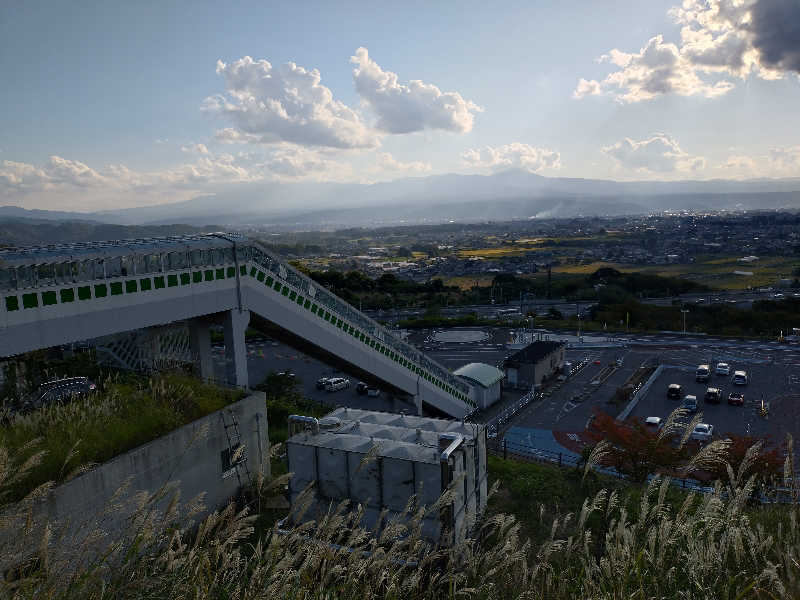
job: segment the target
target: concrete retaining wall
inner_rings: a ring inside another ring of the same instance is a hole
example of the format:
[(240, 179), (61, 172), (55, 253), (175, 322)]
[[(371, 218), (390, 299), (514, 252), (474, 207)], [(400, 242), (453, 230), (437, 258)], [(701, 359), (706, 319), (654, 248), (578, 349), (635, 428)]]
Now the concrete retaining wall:
[[(269, 476), (269, 453), (265, 396), (263, 392), (258, 392), (159, 438), (123, 454), (56, 488), (44, 498), (33, 505), (34, 530), (30, 536), (14, 536), (15, 530), (0, 528), (0, 545), (4, 546), (4, 559), (10, 554), (24, 557), (34, 550), (30, 540), (42, 539), (35, 533), (47, 523), (68, 541), (96, 528), (112, 536), (127, 526), (136, 504), (136, 496), (141, 492), (155, 493), (166, 484), (172, 482), (183, 504), (203, 493), (204, 509), (198, 517), (225, 506), (247, 480), (247, 470), (253, 477), (260, 469)], [(232, 468), (223, 464), (229, 448), (228, 436), (235, 438), (234, 428), (224, 426), (232, 423), (235, 415), (245, 452), (246, 470), (243, 463)], [(163, 511), (173, 495), (171, 491), (156, 505)], [(113, 497), (127, 483), (126, 491)]]
[(617, 420), (622, 421), (626, 419), (630, 414), (643, 396), (646, 395), (652, 385), (660, 375), (664, 368), (664, 365), (659, 365), (644, 384), (639, 388), (623, 411), (617, 416)]

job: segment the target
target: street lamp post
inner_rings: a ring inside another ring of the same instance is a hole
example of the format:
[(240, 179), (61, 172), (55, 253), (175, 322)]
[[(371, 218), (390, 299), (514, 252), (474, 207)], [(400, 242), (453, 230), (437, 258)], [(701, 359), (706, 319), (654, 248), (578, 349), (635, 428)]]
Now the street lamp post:
[(686, 309), (681, 309), (681, 312), (683, 316), (683, 335), (686, 335), (686, 315), (689, 311)]

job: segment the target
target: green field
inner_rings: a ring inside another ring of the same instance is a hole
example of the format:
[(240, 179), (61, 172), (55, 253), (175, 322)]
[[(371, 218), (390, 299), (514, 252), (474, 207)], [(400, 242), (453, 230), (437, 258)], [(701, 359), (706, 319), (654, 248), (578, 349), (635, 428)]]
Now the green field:
[[(791, 257), (765, 257), (751, 263), (740, 263), (737, 256), (699, 255), (694, 263), (688, 264), (648, 265), (605, 262), (600, 261), (581, 265), (560, 265), (553, 268), (553, 273), (576, 274), (588, 275), (603, 267), (611, 267), (623, 272), (637, 272), (689, 279), (716, 289), (747, 289), (751, 287), (774, 286), (779, 278), (786, 277), (791, 279), (793, 270), (800, 267), (800, 259)], [(744, 271), (753, 272), (752, 276), (736, 275), (733, 271)]]

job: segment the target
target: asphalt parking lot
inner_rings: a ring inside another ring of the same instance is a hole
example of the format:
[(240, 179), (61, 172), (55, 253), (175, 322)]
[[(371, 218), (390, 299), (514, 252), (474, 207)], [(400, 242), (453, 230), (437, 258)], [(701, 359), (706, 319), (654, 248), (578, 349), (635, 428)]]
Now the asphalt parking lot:
[[(392, 398), (383, 391), (379, 397), (362, 396), (356, 393), (355, 387), (359, 380), (351, 373), (333, 369), (328, 365), (289, 346), (272, 340), (260, 340), (247, 343), (249, 384), (254, 387), (264, 380), (270, 372), (283, 372), (288, 371), (294, 374), (305, 396), (334, 408), (341, 406), (371, 410), (415, 413), (415, 406)], [(351, 388), (332, 392), (316, 389), (316, 382), (320, 377), (347, 377), (351, 383)], [(224, 381), (226, 365), (223, 346), (215, 346), (212, 350), (214, 358), (216, 378)]]
[[(772, 361), (761, 364), (739, 364), (731, 362), (731, 376), (718, 376), (713, 373), (716, 364), (711, 365), (712, 372), (707, 383), (697, 382), (695, 378), (695, 366), (666, 367), (631, 413), (634, 417), (644, 419), (649, 416), (667, 417), (672, 410), (681, 405), (681, 401), (667, 398), (666, 393), (669, 384), (676, 383), (683, 387), (682, 395), (692, 394), (698, 398), (698, 411), (703, 414), (702, 422), (714, 425), (714, 437), (725, 437), (730, 434), (770, 438), (777, 441), (782, 440), (787, 432), (796, 437), (800, 434), (800, 387), (797, 376), (798, 367)], [(705, 403), (704, 398), (707, 387), (716, 387), (722, 390), (721, 404)], [(731, 383), (733, 370), (747, 370), (749, 380), (747, 385), (742, 386)], [(732, 406), (727, 403), (727, 396), (732, 391), (743, 393), (745, 398), (744, 406)], [(762, 398), (769, 410), (765, 419), (760, 413)]]

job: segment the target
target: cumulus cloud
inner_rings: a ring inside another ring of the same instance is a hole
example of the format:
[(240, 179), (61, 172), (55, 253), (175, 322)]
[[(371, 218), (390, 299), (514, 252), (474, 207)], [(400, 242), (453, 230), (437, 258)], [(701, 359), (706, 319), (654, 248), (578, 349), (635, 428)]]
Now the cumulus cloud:
[(776, 169), (794, 176), (800, 176), (800, 146), (795, 146), (791, 147), (777, 147), (771, 149), (769, 157)]
[(391, 172), (406, 173), (421, 173), (431, 171), (432, 168), (430, 163), (421, 161), (414, 161), (404, 162), (396, 159), (389, 153), (379, 153), (378, 158), (377, 165), (380, 170)]
[(487, 146), (481, 149), (470, 149), (462, 153), (461, 157), (466, 166), (477, 168), (488, 168), (494, 170), (503, 170), (511, 168), (519, 168), (532, 172), (536, 172), (546, 169), (561, 169), (560, 153), (549, 149), (536, 147), (523, 143), (512, 143), (497, 147)]
[(751, 174), (756, 171), (756, 160), (752, 157), (744, 155), (732, 155), (726, 158), (724, 163), (720, 164), (718, 168), (733, 172), (734, 175), (738, 175)]
[(289, 144), (284, 144), (273, 149), (259, 162), (255, 163), (256, 167), (264, 170), (266, 175), (272, 175), (274, 179), (290, 181), (308, 180), (315, 181), (349, 181), (354, 177), (352, 165), (332, 158), (328, 153)]
[(629, 138), (625, 138), (615, 144), (601, 148), (604, 153), (614, 159), (621, 168), (642, 173), (659, 173), (664, 174), (676, 172), (695, 172), (704, 169), (706, 162), (703, 157), (690, 155), (681, 149), (677, 141), (665, 133), (656, 133), (647, 139), (636, 141)]
[(777, 70), (800, 73), (800, 4), (795, 0), (759, 0), (753, 4), (750, 14), (751, 20), (746, 28), (751, 34), (753, 47), (758, 51), (761, 63)]
[(748, 155), (737, 154), (728, 156), (725, 160), (716, 166), (721, 175), (740, 178), (745, 177), (800, 177), (800, 146), (788, 146), (786, 147), (773, 147), (767, 153)]
[(375, 147), (379, 145), (379, 137), (364, 124), (358, 113), (334, 98), (330, 89), (321, 84), (321, 76), (317, 69), (308, 70), (291, 62), (275, 67), (266, 60), (256, 60), (246, 56), (230, 64), (218, 60), (216, 72), (225, 79), (226, 93), (207, 98), (203, 104), (203, 109), (223, 116), (230, 120), (234, 126), (216, 134), (221, 141), (266, 143), (289, 142), (304, 146), (330, 147), (346, 149)]
[(765, 79), (779, 79), (789, 72), (800, 73), (800, 3), (795, 0), (684, 0), (682, 5), (671, 8), (669, 14), (681, 28), (679, 44), (667, 43), (661, 35), (653, 36), (639, 52), (627, 53), (615, 48), (600, 58), (601, 62), (608, 62), (618, 68), (601, 81), (581, 79), (572, 95), (576, 98), (606, 93), (625, 103), (644, 101), (666, 94), (689, 96), (697, 95), (709, 98), (723, 95), (735, 87), (736, 83), (752, 74)]
[(263, 178), (263, 174), (249, 169), (237, 163), (231, 154), (214, 155), (209, 152), (194, 162), (159, 171), (135, 171), (123, 165), (109, 165), (100, 169), (93, 168), (79, 161), (53, 156), (41, 166), (8, 160), (0, 162), (0, 198), (23, 204), (30, 200), (42, 206), (59, 207), (65, 199), (69, 199), (71, 207), (84, 208), (115, 207), (120, 199), (137, 204), (163, 202), (167, 195), (178, 201), (186, 197), (181, 191), (198, 191), (206, 184), (256, 181)]
[(356, 66), (353, 71), (356, 90), (377, 116), (377, 128), (388, 133), (402, 134), (426, 130), (442, 130), (460, 133), (472, 131), (475, 114), (483, 109), (471, 101), (465, 99), (457, 92), (442, 92), (437, 86), (417, 80), (410, 80), (407, 85), (399, 83), (397, 74), (383, 69), (369, 57), (367, 48), (359, 47), (350, 60)]

